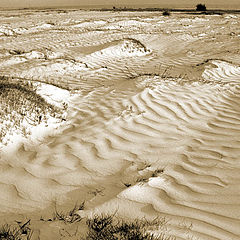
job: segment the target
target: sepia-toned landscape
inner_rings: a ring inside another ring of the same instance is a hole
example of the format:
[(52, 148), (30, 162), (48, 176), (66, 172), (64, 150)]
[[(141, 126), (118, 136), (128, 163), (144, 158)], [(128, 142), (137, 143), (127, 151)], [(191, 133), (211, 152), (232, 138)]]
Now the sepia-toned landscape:
[[(25, 10), (0, 11), (0, 184), (0, 239), (111, 239), (210, 240), (240, 240), (240, 234), (240, 47), (240, 15), (232, 13), (210, 14), (192, 14), (175, 12), (163, 17), (162, 12), (140, 11), (90, 11), (63, 9), (59, 10)], [(103, 224), (99, 231), (104, 229), (106, 236), (93, 234), (94, 225)], [(2, 232), (7, 232), (18, 237), (8, 238)], [(106, 232), (105, 226), (111, 225)], [(143, 234), (137, 237), (136, 232)]]

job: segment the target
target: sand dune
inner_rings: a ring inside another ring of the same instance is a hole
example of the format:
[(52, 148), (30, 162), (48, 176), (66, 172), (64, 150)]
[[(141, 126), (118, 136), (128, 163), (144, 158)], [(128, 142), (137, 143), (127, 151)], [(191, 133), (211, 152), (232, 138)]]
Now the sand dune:
[[(65, 205), (86, 199), (86, 208), (78, 213), (82, 216), (90, 216), (96, 213), (115, 213), (119, 216), (127, 218), (145, 218), (166, 217), (165, 227), (158, 230), (177, 239), (203, 239), (214, 240), (240, 239), (239, 174), (240, 139), (239, 88), (240, 73), (239, 56), (236, 51), (239, 41), (237, 25), (232, 24), (233, 19), (228, 16), (190, 16), (175, 14), (168, 19), (153, 13), (105, 13), (80, 11), (57, 15), (53, 12), (50, 18), (52, 23), (47, 23), (48, 17), (42, 13), (41, 22), (37, 23), (40, 14), (35, 12), (31, 18), (32, 22), (26, 21), (24, 27), (28, 29), (36, 28), (34, 34), (29, 30), (20, 34), (15, 38), (8, 36), (1, 37), (1, 75), (37, 80), (69, 87), (70, 91), (39, 85), (38, 93), (51, 103), (60, 106), (63, 101), (68, 103), (67, 121), (54, 130), (41, 128), (37, 129), (31, 137), (1, 149), (0, 188), (0, 206), (3, 213), (27, 213), (46, 208), (54, 204)], [(13, 29), (19, 27), (12, 19), (7, 28)], [(21, 54), (10, 54), (10, 50), (21, 50)], [(24, 15), (19, 15), (19, 21), (24, 21)], [(240, 22), (237, 15), (234, 21)]]

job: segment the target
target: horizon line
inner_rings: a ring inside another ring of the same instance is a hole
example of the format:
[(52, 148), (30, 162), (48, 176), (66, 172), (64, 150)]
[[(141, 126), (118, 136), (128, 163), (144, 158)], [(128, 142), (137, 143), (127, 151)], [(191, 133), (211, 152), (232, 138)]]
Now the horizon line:
[[(153, 7), (154, 4), (134, 5), (136, 6), (128, 5), (126, 4), (121, 6), (117, 6), (113, 4), (105, 5), (107, 4), (93, 4), (89, 5), (79, 5), (59, 6), (39, 6), (19, 7), (0, 7), (0, 10), (22, 10), (41, 9), (74, 9), (78, 8), (80, 10), (79, 8), (86, 8), (90, 10), (99, 9), (105, 9), (109, 10), (113, 9), (114, 5), (117, 9), (120, 9), (124, 10), (124, 8), (137, 10), (138, 9), (160, 9), (179, 10), (195, 10), (197, 6), (189, 7), (170, 7), (158, 6)], [(211, 10), (230, 11), (240, 11), (240, 7), (239, 5), (239, 9), (235, 8), (225, 8), (219, 7), (221, 8), (213, 7), (207, 7), (207, 10)], [(153, 5), (151, 7), (148, 5)]]
[[(38, 6), (34, 6), (28, 5), (30, 6), (16, 7), (0, 7), (1, 10), (6, 9), (10, 10), (10, 9), (14, 10), (14, 9), (18, 10), (22, 9), (56, 9), (69, 8), (67, 9), (76, 8), (85, 8), (90, 9), (101, 8), (105, 7), (106, 8), (110, 8), (110, 9), (114, 6), (117, 8), (128, 8), (137, 9), (144, 8), (144, 9), (148, 8), (169, 9), (180, 9), (185, 10), (196, 9), (196, 5), (180, 7), (181, 6), (176, 6), (176, 4), (162, 4), (162, 6), (159, 5), (161, 4), (85, 4), (81, 5), (77, 4), (79, 5), (54, 5), (46, 6), (48, 5)], [(206, 5), (207, 9), (216, 10), (231, 10), (236, 11), (240, 10), (240, 4), (228, 5), (230, 4), (220, 4), (220, 6), (214, 6), (214, 4), (210, 4)]]

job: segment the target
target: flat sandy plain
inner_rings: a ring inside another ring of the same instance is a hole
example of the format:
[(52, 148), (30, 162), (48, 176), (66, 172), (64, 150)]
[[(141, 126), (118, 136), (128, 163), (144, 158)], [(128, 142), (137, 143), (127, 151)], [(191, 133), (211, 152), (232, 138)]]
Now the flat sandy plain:
[(69, 91), (45, 85), (39, 90), (39, 94), (54, 104), (68, 103), (66, 121), (52, 129), (33, 130), (34, 134), (27, 139), (18, 140), (14, 138), (10, 140), (8, 146), (1, 145), (0, 197), (1, 223), (14, 219), (31, 218), (35, 239), (75, 239), (72, 234), (63, 234), (65, 227), (71, 232), (70, 226), (55, 222), (40, 221), (40, 216), (46, 219), (50, 217), (55, 207), (69, 209), (77, 202), (85, 201), (85, 208), (78, 213), (83, 217), (104, 213), (109, 213), (125, 218), (165, 219), (165, 224), (156, 230), (165, 234), (163, 239), (224, 240), (240, 240), (240, 84), (240, 16), (231, 14), (215, 15), (194, 15), (174, 13), (168, 18), (156, 12), (38, 11), (0, 11), (0, 75), (14, 77), (17, 81), (21, 78), (58, 85), (69, 89)]

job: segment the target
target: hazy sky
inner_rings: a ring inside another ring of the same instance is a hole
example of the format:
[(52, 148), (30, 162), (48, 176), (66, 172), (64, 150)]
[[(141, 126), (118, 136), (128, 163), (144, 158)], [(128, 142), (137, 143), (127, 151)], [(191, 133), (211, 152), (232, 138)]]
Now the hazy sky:
[(162, 7), (178, 7), (182, 8), (186, 7), (190, 7), (194, 8), (197, 3), (205, 3), (207, 7), (226, 8), (232, 8), (236, 9), (236, 8), (240, 9), (240, 0), (146, 0), (90, 0), (0, 0), (0, 7), (14, 8), (23, 7), (40, 7), (63, 6), (71, 6), (94, 5), (110, 5), (119, 6), (128, 5), (137, 6), (146, 4), (149, 5), (153, 4)]

